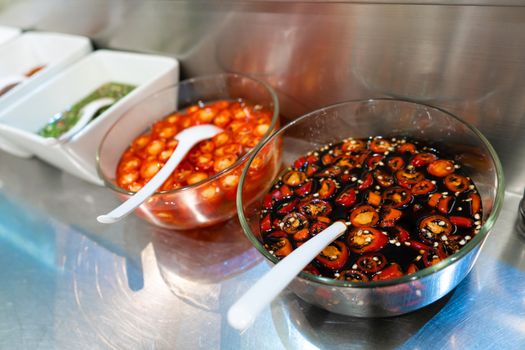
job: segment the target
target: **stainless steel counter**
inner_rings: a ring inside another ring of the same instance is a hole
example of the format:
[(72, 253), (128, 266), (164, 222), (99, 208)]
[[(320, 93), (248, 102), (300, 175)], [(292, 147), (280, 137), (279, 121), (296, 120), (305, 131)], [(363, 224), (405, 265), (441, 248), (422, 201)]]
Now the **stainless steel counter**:
[(37, 349), (220, 349), (346, 349), (350, 348), (455, 349), (523, 349), (525, 345), (525, 241), (518, 237), (515, 226), (520, 195), (507, 193), (502, 213), (473, 271), (449, 296), (425, 309), (405, 316), (385, 319), (356, 319), (331, 314), (306, 304), (288, 292), (284, 292), (258, 319), (251, 329), (240, 335), (228, 326), (224, 315), (232, 302), (268, 268), (244, 237), (236, 221), (230, 221), (222, 227), (199, 232), (171, 232), (155, 228), (133, 217), (111, 227), (98, 224), (94, 218), (118, 203), (109, 191), (78, 180), (35, 159), (23, 160), (0, 152), (0, 322), (0, 349)]

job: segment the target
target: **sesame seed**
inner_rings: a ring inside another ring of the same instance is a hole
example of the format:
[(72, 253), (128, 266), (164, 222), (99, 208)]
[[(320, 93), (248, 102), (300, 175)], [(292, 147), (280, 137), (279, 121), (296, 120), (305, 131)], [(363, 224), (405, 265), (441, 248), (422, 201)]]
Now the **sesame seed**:
[(360, 184), (362, 184), (364, 182), (361, 180), (356, 181)]
[(444, 168), (447, 170), (452, 170), (452, 167), (448, 166)]
[(389, 153), (389, 151), (387, 151), (383, 153), (385, 154), (383, 155), (388, 155)]
[(446, 241), (448, 240), (448, 237), (446, 235), (442, 235), (441, 238), (441, 240)]
[(275, 253), (273, 252), (275, 251), (271, 250), (268, 252), (273, 255)]
[(348, 226), (352, 225), (351, 224), (351, 223), (352, 222), (348, 221), (344, 223)]
[(352, 177), (351, 180), (352, 181), (354, 182), (358, 180), (357, 179), (356, 177)]
[(465, 245), (466, 243), (466, 241), (462, 239), (459, 243), (461, 245)]
[(380, 162), (379, 160), (378, 165), (383, 166), (384, 166), (384, 164), (381, 160)]
[(437, 183), (435, 182), (437, 181), (433, 180), (430, 182), (435, 185)]
[(462, 207), (458, 207), (457, 209), (458, 211), (462, 211), (464, 209)]
[(476, 219), (480, 219), (480, 215), (478, 213), (474, 215), (475, 220)]
[(318, 193), (314, 193), (313, 196), (313, 197), (317, 197), (320, 195)]
[(344, 174), (349, 174), (349, 172), (350, 171), (346, 170), (345, 169)]
[(358, 268), (357, 264), (354, 264), (352, 267), (352, 269), (357, 269)]
[(379, 271), (375, 274), (378, 275), (382, 273), (382, 271)]
[(412, 244), (408, 241), (407, 241), (403, 243), (407, 246), (410, 246)]
[(472, 238), (470, 237), (472, 236), (469, 235), (465, 236), (466, 241), (467, 240), (470, 240)]
[(442, 192), (442, 194), (446, 196), (447, 195), (450, 193), (446, 192)]
[(455, 192), (454, 195), (457, 196), (461, 193), (459, 192)]
[(415, 260), (418, 261), (423, 257), (420, 255), (418, 255)]
[(378, 257), (374, 256), (372, 259), (372, 260), (377, 261), (379, 260)]
[(336, 278), (341, 276), (340, 275), (339, 273), (338, 273), (334, 273), (334, 275)]
[(439, 221), (438, 225), (439, 223), (439, 226), (444, 226), (447, 224), (443, 221)]
[(390, 240), (389, 239), (389, 243), (394, 244), (396, 243), (396, 240), (392, 240), (394, 239)]
[(456, 164), (453, 166), (457, 169), (461, 168), (460, 167), (460, 166)]
[(475, 189), (475, 186), (473, 185), (469, 185), (469, 189)]
[(402, 244), (400, 242), (396, 242), (395, 244), (396, 246), (400, 246)]
[(438, 242), (434, 242), (434, 247), (438, 247), (439, 246)]
[(380, 190), (380, 186), (375, 186), (375, 189)]

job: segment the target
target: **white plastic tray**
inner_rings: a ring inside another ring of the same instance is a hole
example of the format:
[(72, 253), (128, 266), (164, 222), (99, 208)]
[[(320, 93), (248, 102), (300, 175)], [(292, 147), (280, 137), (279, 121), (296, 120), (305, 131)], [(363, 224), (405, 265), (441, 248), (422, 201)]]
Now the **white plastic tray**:
[[(96, 170), (96, 154), (100, 141), (112, 124), (128, 109), (142, 98), (177, 82), (179, 77), (178, 62), (174, 59), (167, 57), (112, 51), (100, 50), (91, 54), (64, 71), (48, 82), (40, 86), (31, 94), (19, 100), (10, 107), (0, 112), (0, 135), (18, 147), (18, 156), (29, 156), (34, 155), (70, 173), (93, 183), (102, 184)], [(88, 124), (67, 142), (50, 145), (47, 139), (35, 134), (55, 114), (74, 104), (108, 81), (130, 84), (137, 86), (132, 92), (120, 100), (94, 120)]]

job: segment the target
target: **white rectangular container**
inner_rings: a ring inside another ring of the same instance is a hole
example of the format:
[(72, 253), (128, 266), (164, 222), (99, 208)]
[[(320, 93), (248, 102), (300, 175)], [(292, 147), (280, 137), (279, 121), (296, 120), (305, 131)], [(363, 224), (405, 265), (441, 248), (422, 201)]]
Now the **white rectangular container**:
[(19, 28), (3, 26), (0, 26), (0, 45), (1, 45), (20, 35), (21, 31)]
[(45, 67), (26, 80), (19, 84), (0, 96), (0, 112), (18, 99), (27, 94), (40, 84), (48, 80), (68, 66), (92, 51), (92, 47), (89, 39), (85, 37), (55, 33), (37, 32), (28, 32), (19, 36), (0, 46), (0, 78), (15, 75), (23, 75), (32, 69), (38, 66), (43, 66)]
[[(179, 64), (174, 58), (133, 53), (101, 50), (89, 55), (35, 90), (6, 109), (0, 111), (0, 135), (17, 146), (20, 156), (29, 156), (34, 155), (74, 175), (93, 183), (103, 185), (96, 171), (96, 154), (100, 141), (112, 124), (129, 108), (143, 98), (161, 89), (176, 83), (179, 78)], [(70, 139), (61, 143), (51, 142), (56, 140), (39, 136), (35, 133), (46, 124), (52, 116), (76, 103), (102, 85), (109, 82), (115, 82), (136, 85), (135, 89), (88, 124)]]

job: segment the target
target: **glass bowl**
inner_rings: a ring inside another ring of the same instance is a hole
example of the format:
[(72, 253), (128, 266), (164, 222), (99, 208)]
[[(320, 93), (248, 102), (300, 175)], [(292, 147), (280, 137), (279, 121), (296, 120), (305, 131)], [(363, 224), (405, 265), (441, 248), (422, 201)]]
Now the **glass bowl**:
[[(433, 266), (420, 270), (416, 273), (385, 281), (359, 282), (342, 281), (318, 276), (302, 271), (289, 286), (293, 292), (305, 301), (335, 313), (360, 317), (379, 317), (399, 315), (421, 308), (441, 298), (453, 289), (470, 271), (488, 234), (498, 215), (504, 197), (504, 182), (501, 164), (492, 146), (478, 130), (451, 114), (438, 108), (406, 101), (386, 99), (377, 99), (341, 103), (312, 112), (288, 124), (259, 145), (248, 162), (247, 167), (257, 158), (262, 150), (283, 144), (282, 167), (288, 167), (298, 157), (329, 143), (336, 142), (349, 137), (362, 138), (377, 135), (388, 137), (405, 136), (436, 143), (438, 148), (455, 155), (455, 159), (463, 164), (463, 169), (477, 185), (483, 204), (483, 224), (479, 232), (459, 251)], [(246, 235), (258, 251), (273, 265), (279, 260), (262, 246), (259, 225), (261, 199), (253, 200), (248, 193), (249, 175), (246, 170), (242, 175), (237, 194), (239, 220)], [(264, 192), (269, 190), (271, 183), (265, 183)]]
[[(125, 202), (133, 193), (116, 185), (116, 170), (121, 156), (136, 137), (148, 131), (155, 122), (174, 112), (198, 103), (205, 103), (220, 100), (236, 100), (241, 99), (260, 106), (270, 112), (272, 116), (270, 127), (262, 139), (266, 138), (279, 127), (278, 117), (279, 113), (278, 99), (271, 87), (264, 83), (248, 77), (235, 74), (222, 74), (186, 80), (146, 97), (120, 117), (102, 139), (97, 156), (97, 169), (106, 186), (112, 190), (118, 198)], [(185, 187), (156, 193), (141, 205), (135, 212), (138, 216), (151, 223), (161, 227), (182, 230), (210, 226), (226, 220), (235, 215), (236, 210), (235, 195), (241, 172), (253, 150), (236, 160), (233, 165), (202, 181)], [(250, 184), (245, 190), (255, 197), (266, 182), (270, 182), (277, 171), (279, 152), (278, 147), (268, 149), (265, 155), (252, 164), (246, 175)]]

